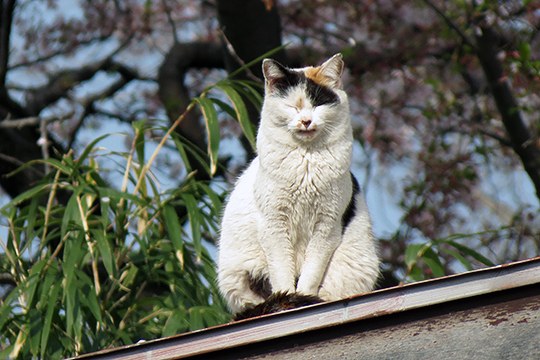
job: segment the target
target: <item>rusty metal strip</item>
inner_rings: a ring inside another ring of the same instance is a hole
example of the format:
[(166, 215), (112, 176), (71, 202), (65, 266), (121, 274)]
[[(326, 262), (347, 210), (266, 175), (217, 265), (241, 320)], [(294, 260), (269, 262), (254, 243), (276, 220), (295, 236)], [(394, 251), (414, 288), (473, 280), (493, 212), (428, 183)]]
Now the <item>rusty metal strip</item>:
[(218, 326), (189, 333), (84, 355), (73, 359), (114, 359), (118, 360), (161, 359), (179, 359), (273, 339), (360, 320), (419, 308), (525, 286), (540, 283), (540, 257), (527, 260), (416, 283), (375, 291), (371, 293), (333, 302), (321, 304)]

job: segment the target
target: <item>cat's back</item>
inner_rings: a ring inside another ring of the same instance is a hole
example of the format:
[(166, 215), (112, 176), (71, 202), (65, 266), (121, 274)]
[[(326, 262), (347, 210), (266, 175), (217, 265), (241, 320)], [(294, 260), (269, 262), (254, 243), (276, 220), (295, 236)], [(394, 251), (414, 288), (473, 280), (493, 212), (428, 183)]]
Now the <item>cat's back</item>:
[(251, 163), (244, 171), (238, 179), (230, 195), (223, 214), (223, 223), (238, 222), (244, 222), (248, 219), (253, 218), (256, 209), (253, 191), (255, 184), (259, 166), (257, 157)]

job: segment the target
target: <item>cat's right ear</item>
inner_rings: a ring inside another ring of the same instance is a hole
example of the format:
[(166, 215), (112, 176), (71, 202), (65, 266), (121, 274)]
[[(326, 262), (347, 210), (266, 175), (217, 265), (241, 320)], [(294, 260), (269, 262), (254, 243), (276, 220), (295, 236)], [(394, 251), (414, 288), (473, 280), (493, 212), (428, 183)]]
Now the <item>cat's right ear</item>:
[(262, 71), (264, 76), (265, 82), (265, 88), (268, 93), (272, 93), (280, 88), (279, 84), (283, 83), (286, 77), (286, 68), (278, 62), (274, 60), (270, 59), (264, 59), (262, 63)]

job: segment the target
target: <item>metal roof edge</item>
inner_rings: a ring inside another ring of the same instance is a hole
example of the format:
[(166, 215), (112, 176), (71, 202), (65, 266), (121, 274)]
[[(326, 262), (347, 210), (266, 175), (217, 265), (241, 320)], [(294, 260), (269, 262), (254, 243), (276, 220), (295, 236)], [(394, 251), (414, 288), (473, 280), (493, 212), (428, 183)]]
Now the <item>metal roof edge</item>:
[(540, 283), (540, 257), (467, 272), (459, 274), (383, 289), (341, 300), (319, 304), (216, 326), (191, 332), (121, 347), (103, 350), (79, 356), (72, 359), (179, 359), (273, 339), (365, 319), (476, 296)]

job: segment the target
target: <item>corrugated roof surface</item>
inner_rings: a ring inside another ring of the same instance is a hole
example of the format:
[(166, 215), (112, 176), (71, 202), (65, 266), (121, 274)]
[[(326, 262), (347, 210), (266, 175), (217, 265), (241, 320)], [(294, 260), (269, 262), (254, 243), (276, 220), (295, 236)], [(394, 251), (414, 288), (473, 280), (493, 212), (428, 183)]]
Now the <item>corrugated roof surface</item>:
[(192, 358), (217, 359), (234, 358), (303, 359), (401, 359), (442, 358), (507, 359), (540, 359), (540, 257), (523, 261), (381, 290), (364, 295), (228, 324), (184, 334), (81, 356), (76, 359), (171, 359)]

